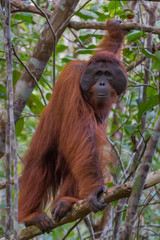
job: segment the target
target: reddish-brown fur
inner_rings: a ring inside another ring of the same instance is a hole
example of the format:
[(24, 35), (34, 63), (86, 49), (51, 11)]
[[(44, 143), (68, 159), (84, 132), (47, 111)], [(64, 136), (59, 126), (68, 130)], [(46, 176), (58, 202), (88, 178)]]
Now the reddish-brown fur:
[[(25, 164), (23, 173), (20, 182), (19, 215), (19, 221), (22, 222), (30, 221), (34, 216), (43, 211), (50, 198), (54, 197), (53, 205), (60, 199), (67, 199), (71, 204), (79, 199), (87, 198), (96, 187), (104, 184), (104, 177), (102, 173), (105, 163), (113, 161), (110, 152), (104, 150), (104, 145), (108, 146), (108, 143), (105, 131), (106, 125), (105, 120), (111, 108), (113, 102), (115, 102), (117, 95), (114, 89), (111, 86), (112, 97), (102, 107), (94, 102), (94, 98), (90, 100), (93, 101), (94, 109), (85, 101), (80, 88), (80, 78), (86, 67), (91, 62), (95, 62), (99, 60), (107, 59), (112, 62), (118, 62), (123, 69), (122, 63), (116, 58), (116, 54), (123, 40), (124, 36), (123, 31), (113, 25), (112, 27), (108, 24), (109, 34), (104, 37), (95, 54), (89, 61), (73, 61), (68, 63), (60, 75), (55, 85), (52, 96), (42, 115), (38, 126), (30, 144), (29, 148), (25, 157)], [(60, 188), (59, 196), (57, 198), (57, 193)]]

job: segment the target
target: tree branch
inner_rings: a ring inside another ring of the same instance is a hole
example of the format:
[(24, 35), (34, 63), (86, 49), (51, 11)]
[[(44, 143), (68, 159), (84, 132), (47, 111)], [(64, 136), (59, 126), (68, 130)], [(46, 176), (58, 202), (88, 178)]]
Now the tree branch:
[[(133, 29), (134, 30), (138, 30), (146, 32), (151, 32), (155, 34), (160, 34), (160, 28), (149, 26), (142, 24), (141, 24), (134, 22), (124, 22), (126, 23), (122, 23), (118, 26), (121, 26), (119, 27), (125, 30), (129, 30)], [(96, 29), (105, 30), (105, 23), (97, 22), (80, 22), (72, 21), (69, 23), (69, 27), (73, 28), (77, 30), (84, 29)]]
[[(120, 27), (125, 30), (132, 30), (130, 29), (138, 30), (146, 32), (151, 32), (155, 34), (160, 34), (160, 28), (150, 26), (146, 26), (148, 25), (132, 22), (127, 22), (120, 24)], [(106, 23), (100, 22), (84, 22), (70, 21), (69, 26), (70, 28), (74, 28), (76, 30), (84, 29), (88, 29), (105, 30), (106, 29), (105, 24)], [(18, 12), (29, 12), (38, 14), (44, 17), (44, 15), (36, 8), (35, 7), (25, 3), (20, 0), (12, 0), (12, 2), (11, 3), (14, 8), (13, 7), (11, 13)], [(52, 12), (45, 9), (42, 10), (47, 14), (47, 16), (50, 18), (53, 13)]]
[[(73, 205), (72, 209), (60, 222), (56, 223), (54, 221), (54, 229), (67, 223), (72, 222), (80, 218), (84, 217), (91, 212), (87, 199), (83, 200), (82, 200), (77, 203)], [(125, 182), (127, 183), (121, 185), (112, 187), (108, 189), (108, 193), (103, 195), (100, 200), (100, 201), (104, 201), (108, 203), (124, 198), (129, 197), (132, 191), (133, 186), (133, 182)], [(43, 233), (35, 226), (31, 226), (26, 228), (19, 232), (18, 239), (21, 240), (27, 240), (34, 237), (39, 235)], [(156, 171), (149, 174), (147, 178), (145, 183), (144, 188), (145, 189), (149, 188), (159, 183), (160, 183), (160, 169)]]
[[(29, 4), (27, 4), (24, 2), (20, 0), (12, 0), (11, 3), (11, 13), (22, 12), (27, 12), (34, 13), (40, 15), (44, 17), (44, 14), (34, 6)], [(43, 9), (43, 10), (47, 15), (50, 18), (52, 16), (53, 12), (46, 9)]]

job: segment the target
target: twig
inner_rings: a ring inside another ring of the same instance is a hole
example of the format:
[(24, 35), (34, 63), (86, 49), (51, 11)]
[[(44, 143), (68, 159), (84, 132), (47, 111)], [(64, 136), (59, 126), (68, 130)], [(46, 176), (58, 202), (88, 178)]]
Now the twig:
[(74, 32), (73, 30), (69, 28), (70, 31), (77, 40), (79, 43), (81, 47), (85, 48), (84, 44), (83, 43)]
[[(39, 10), (35, 7), (20, 0), (12, 0), (11, 3), (12, 8), (11, 9), (11, 13), (22, 12), (28, 12), (38, 14), (44, 17), (44, 14)], [(53, 13), (52, 11), (48, 11), (47, 9), (43, 9), (49, 18), (50, 17), (51, 17)]]
[(74, 225), (74, 226), (71, 227), (67, 233), (62, 239), (63, 240), (65, 240), (68, 236), (70, 233), (71, 232), (72, 232), (74, 228), (78, 226), (78, 224), (84, 219), (82, 218), (78, 220)]
[(83, 4), (78, 10), (71, 15), (69, 19), (70, 19), (76, 14), (79, 12), (80, 12), (80, 10), (84, 8), (90, 1), (91, 3), (91, 0), (89, 0)]
[(127, 177), (126, 174), (124, 166), (123, 161), (119, 152), (117, 148), (115, 143), (113, 143), (108, 137), (108, 140), (113, 148), (118, 158), (120, 165), (125, 176), (126, 177)]
[(38, 88), (40, 92), (45, 105), (47, 105), (47, 104), (42, 91), (35, 76), (34, 76), (30, 70), (27, 66), (27, 65), (24, 64), (22, 60), (21, 60), (17, 54), (13, 45), (12, 44), (12, 48), (15, 56), (22, 65), (34, 80), (35, 81)]
[(144, 56), (143, 54), (142, 56), (133, 63), (132, 63), (126, 67), (126, 71), (130, 71), (137, 66), (143, 62), (146, 58), (145, 54)]
[(89, 216), (88, 215), (85, 219), (88, 227), (89, 229), (90, 235), (92, 240), (95, 240), (95, 235), (92, 225), (91, 221)]
[(79, 9), (75, 12), (72, 13), (66, 20), (62, 25), (57, 32), (57, 36), (60, 34), (58, 33), (62, 31), (61, 30), (65, 27), (63, 26), (67, 25), (67, 22), (69, 26), (70, 20), (77, 12), (78, 12), (87, 4), (89, 4), (87, 3), (91, 1), (92, 0), (88, 0), (85, 4), (84, 2), (84, 5)]
[(79, 226), (77, 224), (77, 229), (78, 235), (80, 239), (81, 240), (83, 240), (80, 232)]

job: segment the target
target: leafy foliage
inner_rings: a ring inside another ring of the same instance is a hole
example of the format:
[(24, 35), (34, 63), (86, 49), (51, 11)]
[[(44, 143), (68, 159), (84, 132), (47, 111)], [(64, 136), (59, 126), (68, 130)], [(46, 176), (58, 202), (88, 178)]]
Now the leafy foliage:
[[(125, 65), (135, 64), (138, 59), (143, 55), (151, 60), (152, 63), (150, 72), (149, 81), (146, 88), (147, 99), (143, 101), (143, 95), (145, 72), (145, 62), (143, 62), (128, 73), (129, 84), (128, 89), (124, 97), (120, 99), (112, 111), (109, 118), (109, 126), (107, 130), (111, 139), (116, 145), (123, 161), (125, 169), (136, 150), (137, 145), (143, 133), (144, 142), (150, 136), (149, 129), (153, 128), (157, 115), (160, 104), (160, 99), (158, 90), (159, 82), (160, 56), (160, 51), (151, 53), (146, 47), (146, 41), (148, 33), (137, 30), (132, 30), (127, 34), (125, 45), (123, 51), (123, 60)], [(104, 31), (89, 29), (82, 29), (77, 32), (73, 30), (77, 37), (73, 36), (67, 28), (59, 41), (56, 48), (56, 79), (67, 62), (77, 59), (89, 59), (103, 35)], [(19, 12), (12, 15), (11, 25), (12, 27), (12, 40), (16, 53), (24, 64), (27, 63), (36, 45), (46, 21), (43, 17), (32, 13), (23, 13)], [(45, 106), (41, 95), (37, 87), (36, 87), (29, 100), (22, 114), (22, 118), (17, 121), (16, 127), (17, 149), (19, 155), (23, 156), (26, 150), (37, 125), (38, 119)], [(118, 18), (126, 21), (133, 16), (134, 18), (134, 13), (129, 9), (125, 7), (129, 1), (98, 1), (94, 0), (89, 3), (73, 17), (73, 20), (103, 22), (110, 18)], [(2, 25), (0, 23), (0, 108), (4, 108), (7, 100), (6, 93), (6, 62), (4, 52), (4, 41)], [(159, 205), (146, 206), (143, 210), (140, 206), (141, 214), (141, 223), (148, 225), (153, 223), (151, 230), (157, 232), (156, 224), (160, 227), (160, 216)], [(47, 102), (49, 101), (52, 90), (52, 59), (50, 59), (39, 82), (40, 87)], [(46, 234), (40, 239), (61, 239), (73, 224), (68, 224), (67, 226), (58, 228), (50, 234)], [(14, 87), (18, 80), (24, 67), (13, 54), (13, 79)], [(4, 236), (4, 229), (5, 215), (4, 211), (5, 199), (5, 190), (0, 193), (0, 209), (1, 213), (0, 226), (0, 236)], [(158, 195), (155, 194), (156, 189), (152, 188), (151, 192), (146, 192), (141, 199), (141, 203), (145, 203), (146, 199), (152, 196), (152, 202), (158, 201)], [(160, 143), (155, 154), (151, 170), (155, 170), (159, 167), (160, 147)], [(139, 240), (142, 235), (145, 239), (157, 239), (149, 230), (147, 233), (149, 237), (146, 238), (146, 231), (142, 227), (139, 231)], [(80, 224), (80, 231), (83, 238), (90, 235), (86, 224)], [(0, 176), (1, 180), (5, 180), (4, 168), (4, 161), (0, 161)], [(98, 223), (97, 219), (101, 219), (102, 213), (97, 213), (92, 219), (95, 230)], [(80, 239), (76, 229), (69, 235), (68, 239)], [(119, 179), (123, 172), (120, 166), (116, 172)], [(48, 10), (54, 10), (52, 1), (48, 1)], [(42, 7), (46, 7), (46, 1), (36, 1)], [(154, 34), (154, 44), (159, 43), (159, 37)], [(143, 129), (142, 120), (146, 114), (146, 125)], [(17, 168), (21, 171), (21, 159)], [(113, 207), (115, 211), (118, 202), (115, 202)], [(146, 22), (146, 11), (142, 17)], [(125, 215), (124, 210), (122, 221), (124, 221)], [(134, 166), (130, 165), (130, 170)]]

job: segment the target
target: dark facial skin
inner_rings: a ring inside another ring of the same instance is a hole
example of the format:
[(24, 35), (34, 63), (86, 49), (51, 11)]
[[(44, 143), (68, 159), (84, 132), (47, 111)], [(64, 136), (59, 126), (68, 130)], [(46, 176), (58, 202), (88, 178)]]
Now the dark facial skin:
[(94, 98), (97, 99), (97, 102), (102, 102), (108, 100), (106, 99), (110, 99), (111, 95), (109, 83), (107, 80), (107, 74), (109, 73), (105, 72), (99, 71), (95, 74), (95, 79), (97, 79), (96, 83), (93, 87), (92, 89), (92, 93)]
[(96, 97), (98, 101), (104, 101), (110, 98), (110, 90), (109, 85), (111, 85), (115, 90), (118, 96), (119, 95), (126, 89), (127, 83), (127, 78), (124, 72), (121, 67), (117, 64), (109, 62), (103, 62), (105, 61), (102, 62), (92, 63), (88, 65), (88, 66), (82, 75), (80, 82), (81, 89), (85, 92), (88, 92), (94, 84), (94, 88), (93, 93), (95, 97)]

